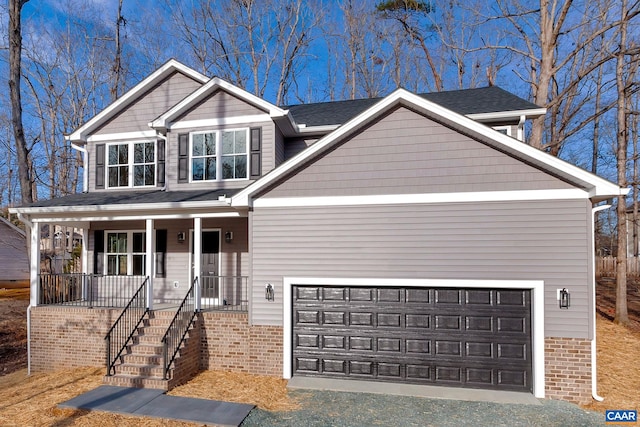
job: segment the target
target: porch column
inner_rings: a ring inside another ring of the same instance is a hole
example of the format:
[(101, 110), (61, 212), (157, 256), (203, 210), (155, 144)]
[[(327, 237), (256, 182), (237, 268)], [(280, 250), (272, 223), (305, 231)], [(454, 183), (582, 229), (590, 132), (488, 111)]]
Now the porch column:
[[(81, 265), (83, 275), (82, 280), (82, 296), (83, 300), (87, 300), (89, 293), (90, 280), (87, 276), (89, 272), (88, 269), (88, 263), (89, 253), (88, 249), (89, 241), (89, 233), (88, 226), (84, 226), (82, 229), (82, 267)], [(72, 230), (76, 229), (74, 227)]]
[(146, 301), (146, 306), (149, 310), (153, 310), (153, 297), (154, 293), (153, 288), (153, 279), (155, 274), (154, 269), (155, 264), (153, 256), (155, 248), (154, 221), (153, 219), (146, 219), (146, 245), (145, 268), (146, 273), (149, 279), (147, 288)]
[(195, 305), (195, 310), (200, 312), (201, 306), (201, 272), (202, 268), (201, 264), (202, 258), (202, 223), (201, 218), (197, 217), (194, 220), (194, 278), (198, 278), (197, 286), (196, 286), (194, 291)]
[(30, 229), (30, 296), (30, 304), (37, 307), (39, 299), (39, 282), (40, 264), (41, 260), (40, 255), (40, 234), (41, 228), (39, 222), (32, 222)]

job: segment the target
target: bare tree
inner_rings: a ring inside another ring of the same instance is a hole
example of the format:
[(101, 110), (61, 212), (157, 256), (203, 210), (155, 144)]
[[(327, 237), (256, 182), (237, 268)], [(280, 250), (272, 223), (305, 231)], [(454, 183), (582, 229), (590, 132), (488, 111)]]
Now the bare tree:
[(10, 71), (9, 86), (11, 101), (11, 117), (18, 162), (18, 171), (21, 190), (22, 203), (29, 203), (33, 202), (33, 181), (30, 168), (30, 156), (25, 137), (24, 129), (22, 121), (22, 105), (20, 89), (20, 84), (22, 67), (21, 63), (22, 43), (21, 12), (24, 5), (29, 0), (9, 0), (9, 61)]

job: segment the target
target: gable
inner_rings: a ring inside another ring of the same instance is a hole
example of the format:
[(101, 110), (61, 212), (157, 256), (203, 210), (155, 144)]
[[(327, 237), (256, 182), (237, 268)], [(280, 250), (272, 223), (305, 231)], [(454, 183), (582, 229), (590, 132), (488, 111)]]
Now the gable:
[(576, 188), (566, 182), (413, 111), (404, 106), (392, 111), (301, 169), (266, 193), (261, 197), (313, 197), (465, 192), (569, 189)]
[(142, 94), (134, 101), (120, 111), (112, 118), (95, 131), (94, 134), (103, 134), (132, 132), (148, 130), (148, 123), (169, 109), (191, 93), (199, 88), (202, 84), (182, 73), (175, 72), (150, 89)]
[(223, 90), (216, 90), (213, 94), (191, 108), (176, 119), (175, 122), (182, 121), (204, 120), (216, 118), (247, 116), (261, 115), (266, 114), (266, 112), (242, 100)]

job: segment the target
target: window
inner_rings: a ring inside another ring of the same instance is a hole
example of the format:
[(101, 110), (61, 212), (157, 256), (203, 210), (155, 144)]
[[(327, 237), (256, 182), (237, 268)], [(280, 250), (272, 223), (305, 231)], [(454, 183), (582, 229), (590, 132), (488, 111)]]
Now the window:
[(216, 165), (217, 161), (216, 154), (216, 133), (211, 132), (201, 133), (192, 134), (192, 145), (191, 149), (192, 159), (192, 181), (207, 181), (216, 179)]
[(106, 275), (145, 275), (146, 244), (145, 232), (130, 232), (107, 232), (106, 247), (107, 270)]
[(512, 136), (512, 126), (496, 126), (492, 128), (499, 132), (508, 136)]
[(135, 143), (121, 143), (108, 145), (107, 180), (109, 188), (151, 186), (155, 185), (156, 176), (156, 167), (155, 142), (139, 142)]
[(190, 134), (191, 178), (191, 182), (239, 179), (248, 179), (248, 146), (247, 142), (248, 136), (248, 129), (235, 130), (196, 132)]

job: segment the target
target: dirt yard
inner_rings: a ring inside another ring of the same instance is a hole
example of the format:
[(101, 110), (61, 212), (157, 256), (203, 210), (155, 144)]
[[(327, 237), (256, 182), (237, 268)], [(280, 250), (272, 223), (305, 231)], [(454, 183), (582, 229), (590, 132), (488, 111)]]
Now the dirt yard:
[[(26, 309), (28, 302), (28, 290), (0, 290), (0, 425), (64, 426), (188, 426), (193, 424), (166, 420), (132, 417), (105, 413), (58, 409), (57, 404), (101, 385), (103, 369), (89, 368), (76, 369), (26, 376)], [(609, 318), (612, 313), (609, 303), (613, 287), (605, 283), (597, 287), (598, 300), (603, 302), (597, 321), (598, 349), (598, 393), (606, 399), (601, 403), (594, 402), (586, 408), (602, 412), (606, 409), (619, 408), (640, 410), (640, 371), (637, 367), (640, 350), (640, 319), (637, 311), (629, 310), (635, 326), (627, 328), (614, 324)], [(203, 372), (187, 384), (172, 391), (172, 395), (187, 396), (254, 404), (263, 409), (280, 411), (294, 410), (300, 405), (287, 394), (286, 381), (275, 378), (219, 372)], [(630, 287), (630, 307), (639, 300), (638, 287)]]

